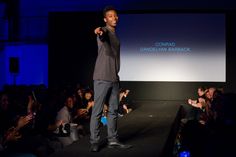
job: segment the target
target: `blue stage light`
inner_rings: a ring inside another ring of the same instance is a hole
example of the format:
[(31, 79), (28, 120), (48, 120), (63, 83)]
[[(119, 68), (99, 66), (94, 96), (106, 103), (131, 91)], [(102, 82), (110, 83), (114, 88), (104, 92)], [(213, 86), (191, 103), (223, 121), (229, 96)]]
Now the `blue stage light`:
[(179, 153), (179, 157), (190, 157), (190, 152), (188, 151), (182, 151)]

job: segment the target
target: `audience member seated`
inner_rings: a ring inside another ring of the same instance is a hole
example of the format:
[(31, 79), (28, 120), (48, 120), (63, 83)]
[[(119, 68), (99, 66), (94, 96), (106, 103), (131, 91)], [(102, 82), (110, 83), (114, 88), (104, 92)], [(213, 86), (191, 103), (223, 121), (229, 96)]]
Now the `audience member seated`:
[(82, 100), (83, 102), (83, 106), (84, 104), (83, 108), (86, 108), (87, 112), (88, 110), (89, 117), (91, 115), (93, 104), (94, 106), (93, 95), (93, 91), (90, 89), (88, 89), (84, 91), (84, 96)]
[(126, 89), (121, 89), (119, 93), (119, 107), (118, 112), (120, 116), (124, 116), (123, 115), (131, 112), (132, 110), (131, 106), (130, 105), (130, 101), (129, 103), (127, 98), (129, 94), (130, 90)]
[(206, 94), (208, 91), (208, 89), (203, 87), (199, 87), (197, 90), (197, 98), (195, 99), (188, 99), (187, 102), (188, 105), (182, 105), (184, 109), (185, 114), (183, 119), (180, 121), (184, 124), (189, 120), (195, 120), (203, 124), (205, 124), (206, 118), (206, 109), (208, 104), (207, 103), (207, 99)]
[(77, 91), (76, 101), (76, 105), (74, 110), (77, 111), (74, 113), (76, 120), (75, 118), (75, 122), (81, 124), (85, 127), (85, 131), (88, 132), (89, 132), (89, 123), (92, 110), (92, 108), (94, 104), (93, 95), (93, 91), (90, 89), (82, 90), (81, 88), (80, 91)]
[(0, 130), (0, 134), (3, 134), (9, 127), (13, 125), (15, 117), (16, 117), (17, 113), (17, 112), (13, 105), (10, 101), (10, 99), (8, 95), (9, 94), (2, 92), (4, 93), (0, 94), (0, 126), (1, 124)]
[(57, 127), (55, 131), (54, 132), (59, 135), (58, 136), (59, 140), (62, 142), (64, 147), (69, 145), (78, 140), (80, 136), (83, 136), (84, 134), (83, 126), (78, 124), (74, 123), (74, 118), (72, 115), (72, 110), (74, 106), (74, 97), (72, 96), (67, 96), (65, 102), (65, 104), (57, 114), (56, 121), (55, 123)]
[(29, 117), (21, 117), (18, 121), (16, 126), (13, 126), (8, 129), (7, 130), (7, 131), (2, 134), (0, 134), (0, 156), (5, 157), (16, 157), (20, 156), (31, 157), (36, 157), (36, 156), (30, 153), (24, 152), (24, 153), (20, 151), (20, 152), (10, 150), (12, 149), (10, 148), (9, 148), (11, 144), (17, 142), (23, 136), (19, 133), (19, 129), (29, 123), (31, 117), (27, 116)]

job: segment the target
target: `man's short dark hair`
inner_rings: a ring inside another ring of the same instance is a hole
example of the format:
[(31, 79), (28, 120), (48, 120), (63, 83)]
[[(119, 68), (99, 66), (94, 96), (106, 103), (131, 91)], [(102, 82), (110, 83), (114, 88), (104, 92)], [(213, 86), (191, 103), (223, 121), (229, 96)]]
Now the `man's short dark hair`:
[(103, 16), (105, 17), (107, 12), (111, 10), (115, 10), (113, 11), (117, 12), (115, 8), (112, 6), (106, 6), (103, 10)]

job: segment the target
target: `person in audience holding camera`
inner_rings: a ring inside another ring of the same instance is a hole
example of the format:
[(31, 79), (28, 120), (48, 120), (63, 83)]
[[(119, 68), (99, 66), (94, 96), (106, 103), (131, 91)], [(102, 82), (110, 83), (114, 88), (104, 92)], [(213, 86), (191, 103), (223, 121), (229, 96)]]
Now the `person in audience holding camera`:
[(71, 144), (79, 139), (79, 135), (82, 134), (83, 134), (83, 126), (72, 122), (74, 118), (73, 119), (72, 113), (74, 105), (74, 100), (73, 96), (67, 96), (65, 100), (65, 104), (60, 110), (57, 114), (56, 119), (57, 128), (56, 129), (54, 132), (57, 134), (58, 134), (58, 139), (62, 142), (63, 146), (66, 146)]

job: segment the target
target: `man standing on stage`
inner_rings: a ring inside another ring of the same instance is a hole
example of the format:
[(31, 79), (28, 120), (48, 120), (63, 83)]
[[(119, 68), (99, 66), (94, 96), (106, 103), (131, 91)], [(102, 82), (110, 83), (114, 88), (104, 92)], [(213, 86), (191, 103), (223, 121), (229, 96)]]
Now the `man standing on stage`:
[(111, 7), (106, 7), (103, 11), (104, 21), (106, 25), (105, 27), (100, 27), (96, 28), (94, 32), (97, 36), (98, 51), (98, 55), (96, 61), (93, 77), (94, 83), (94, 101), (95, 103), (92, 109), (92, 112), (90, 124), (90, 130), (91, 136), (90, 134), (91, 152), (99, 152), (100, 135), (100, 131), (99, 127), (103, 109), (105, 102), (108, 97), (109, 108), (108, 113), (108, 117), (107, 130), (108, 134), (107, 138), (108, 142), (108, 148), (122, 148), (126, 149), (131, 147), (131, 145), (127, 145), (120, 143), (118, 139), (117, 126), (118, 113), (119, 97), (119, 78), (118, 74), (120, 67), (120, 43), (115, 31), (118, 20), (118, 16), (115, 8)]

